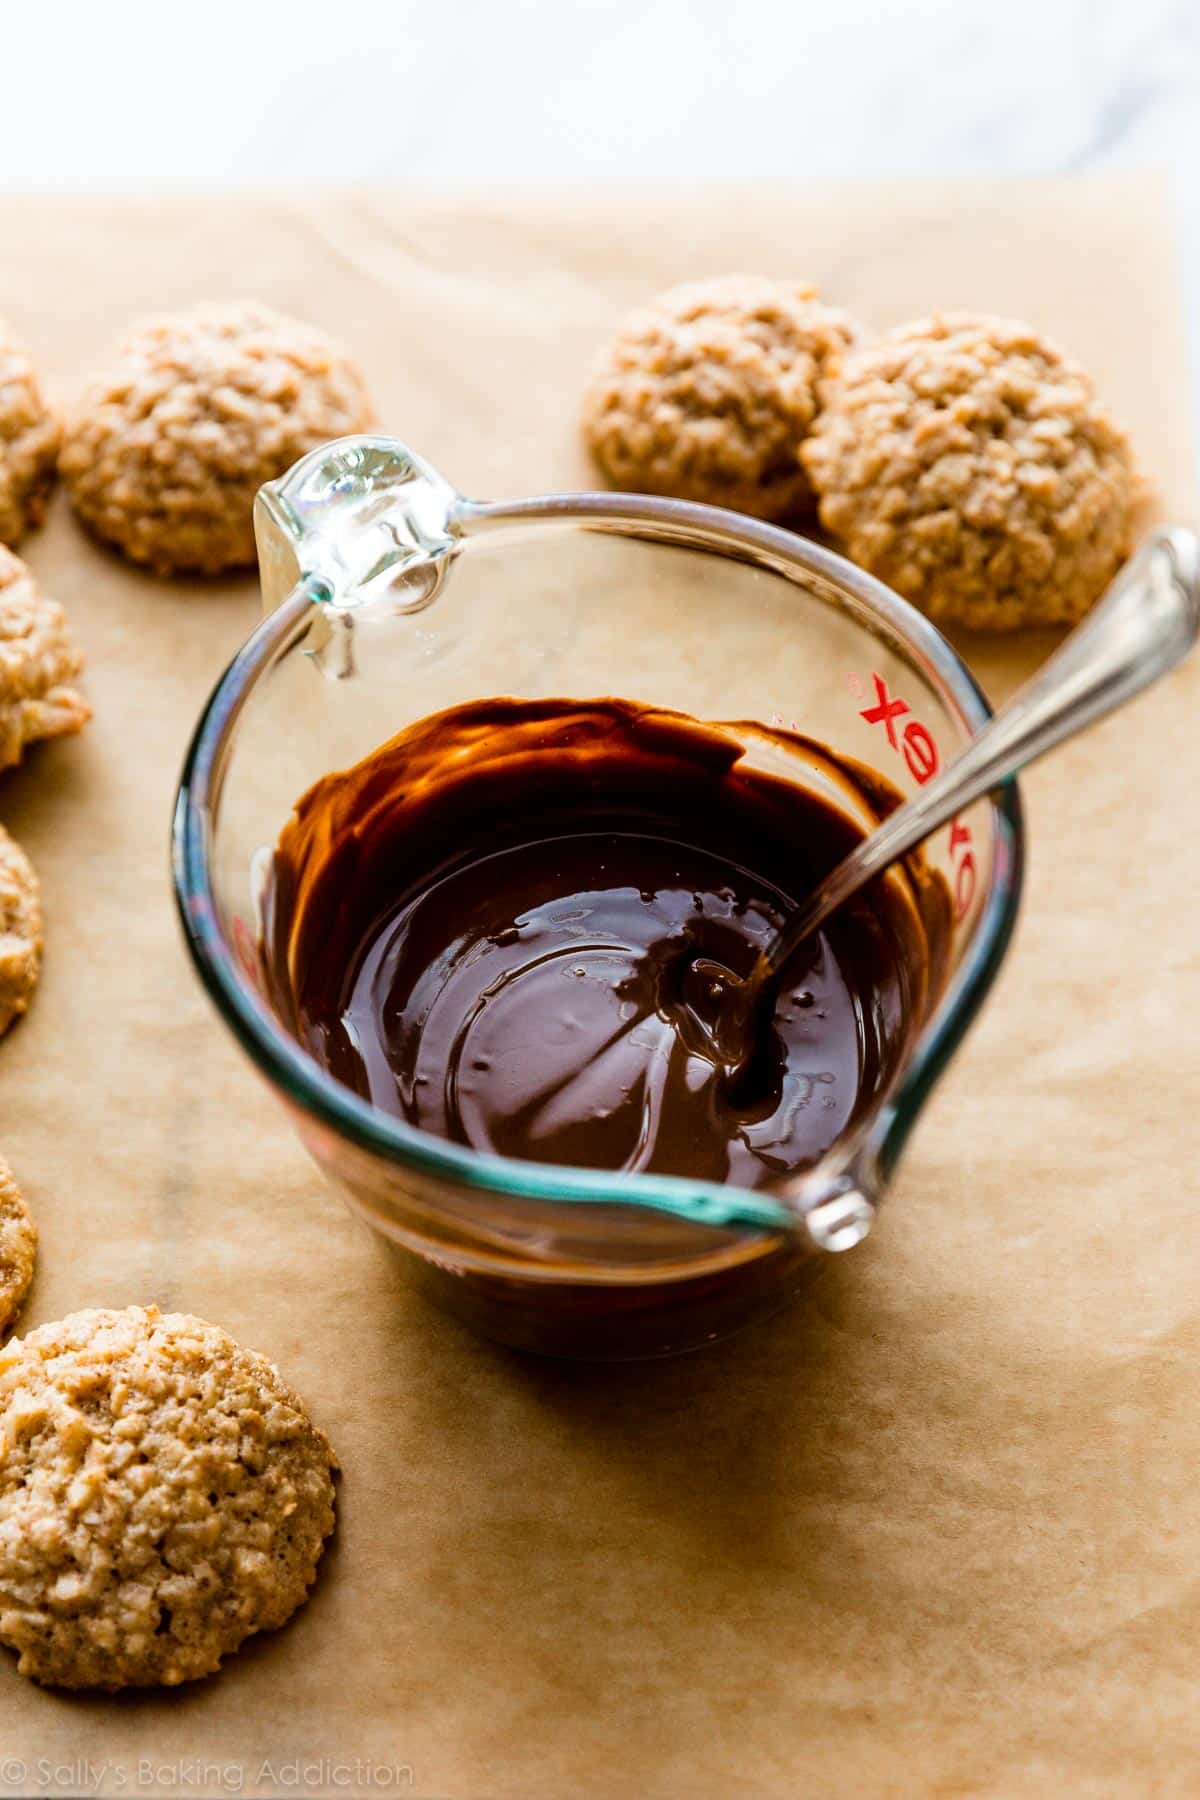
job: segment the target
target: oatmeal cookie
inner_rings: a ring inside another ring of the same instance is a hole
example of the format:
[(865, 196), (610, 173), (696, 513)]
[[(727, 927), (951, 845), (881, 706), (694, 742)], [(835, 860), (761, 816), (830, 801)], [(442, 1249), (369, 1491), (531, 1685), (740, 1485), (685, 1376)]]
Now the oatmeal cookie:
[(37, 1231), (24, 1199), (7, 1164), (0, 1157), (0, 1336), (8, 1329), (22, 1304), (32, 1279), (37, 1243)]
[(28, 858), (0, 825), (0, 1037), (27, 1008), (39, 976), (43, 938), (38, 879)]
[(210, 304), (138, 324), (124, 341), (111, 367), (93, 383), (67, 428), (59, 465), (76, 511), (90, 528), (133, 560), (164, 574), (183, 572), (213, 574), (255, 562), (252, 507), (257, 490), (322, 442), (367, 428), (373, 413), (356, 365), (316, 330), (259, 304)]
[(27, 744), (37, 740), (78, 732), (91, 716), (89, 705), (70, 683), (82, 670), (84, 657), (70, 635), (61, 605), (43, 594), (25, 562), (0, 545), (0, 770), (19, 761)]
[(819, 498), (820, 521), (851, 557), (936, 619), (988, 630), (1077, 622), (1098, 599), (1131, 549), (1137, 486), (1129, 441), (1096, 401), (1091, 377), (1025, 324), (986, 316), (948, 313), (897, 328), (876, 345), (852, 351), (831, 368), (823, 410), (800, 454)]
[(823, 305), (813, 287), (748, 276), (731, 276), (679, 287), (662, 295), (627, 319), (598, 369), (584, 402), (583, 425), (589, 448), (608, 479), (620, 488), (711, 503), (776, 520), (811, 507), (812, 493), (796, 452), (819, 411), (818, 383), (829, 358), (845, 349), (858, 334), (848, 315)]
[(0, 322), (0, 544), (15, 545), (29, 528), (41, 522), (54, 478), (61, 433), (58, 417), (47, 403), (28, 354)]
[(334, 1519), (333, 1450), (271, 1363), (202, 1319), (133, 1306), (122, 1311), (86, 1310), (12, 1340), (0, 1354), (0, 1641), (19, 1652), (19, 1672), (47, 1685), (106, 1688), (179, 1683), (209, 1674), (252, 1633), (282, 1625), (305, 1599)]

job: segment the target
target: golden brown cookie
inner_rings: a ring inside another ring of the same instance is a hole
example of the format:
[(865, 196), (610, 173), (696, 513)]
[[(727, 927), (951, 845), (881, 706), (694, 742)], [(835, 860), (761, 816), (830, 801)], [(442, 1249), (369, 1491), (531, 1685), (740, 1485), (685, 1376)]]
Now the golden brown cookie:
[(282, 1625), (305, 1599), (334, 1519), (334, 1452), (267, 1358), (241, 1348), (216, 1325), (153, 1307), (82, 1311), (13, 1339), (0, 1354), (0, 1641), (19, 1652), (19, 1672), (49, 1686), (106, 1688), (179, 1683), (209, 1674), (252, 1633)]
[(800, 455), (819, 497), (821, 522), (850, 556), (934, 618), (988, 630), (1077, 622), (1095, 603), (1131, 549), (1136, 485), (1130, 442), (1096, 401), (1091, 377), (1025, 324), (983, 316), (947, 313), (901, 327), (874, 345), (851, 351), (831, 371), (822, 412)]
[(27, 1008), (40, 973), (43, 936), (39, 883), (28, 857), (0, 825), (0, 1037)]
[(0, 1337), (6, 1332), (19, 1311), (32, 1280), (37, 1244), (37, 1231), (24, 1199), (7, 1164), (0, 1157)]
[(130, 558), (161, 573), (190, 572), (212, 574), (255, 562), (252, 503), (260, 485), (283, 474), (298, 458), (327, 440), (365, 429), (373, 414), (358, 367), (317, 330), (259, 304), (247, 302), (197, 306), (194, 310), (141, 322), (122, 343), (111, 366), (94, 381), (68, 425), (59, 465), (77, 512), (88, 526)]
[(27, 529), (41, 522), (55, 475), (61, 432), (58, 418), (46, 400), (27, 352), (0, 322), (0, 544), (16, 545)]
[(61, 605), (43, 594), (32, 572), (22, 560), (0, 545), (0, 770), (19, 761), (28, 743), (79, 731), (92, 714), (86, 701), (70, 684), (83, 668), (83, 655), (70, 634)]
[(618, 488), (707, 502), (768, 519), (784, 518), (812, 506), (812, 494), (796, 453), (819, 411), (818, 385), (828, 360), (854, 340), (857, 330), (847, 315), (822, 304), (814, 287), (742, 275), (689, 284), (664, 293), (627, 319), (600, 365), (584, 401), (583, 424), (587, 443), (607, 478)]

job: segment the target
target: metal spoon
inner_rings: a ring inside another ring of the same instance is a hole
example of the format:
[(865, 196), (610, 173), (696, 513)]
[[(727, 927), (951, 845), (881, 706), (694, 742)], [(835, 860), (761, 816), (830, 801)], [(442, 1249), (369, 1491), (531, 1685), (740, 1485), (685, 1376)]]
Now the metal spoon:
[(1157, 528), (1118, 575), (1096, 607), (1054, 655), (965, 748), (839, 863), (763, 949), (751, 974), (742, 980), (718, 962), (698, 957), (684, 978), (684, 1002), (700, 1020), (734, 1082), (745, 1071), (754, 1049), (755, 1029), (796, 951), (845, 902), (934, 831), (1026, 765), (1125, 703), (1173, 668), (1191, 649), (1200, 631), (1200, 538), (1182, 527)]

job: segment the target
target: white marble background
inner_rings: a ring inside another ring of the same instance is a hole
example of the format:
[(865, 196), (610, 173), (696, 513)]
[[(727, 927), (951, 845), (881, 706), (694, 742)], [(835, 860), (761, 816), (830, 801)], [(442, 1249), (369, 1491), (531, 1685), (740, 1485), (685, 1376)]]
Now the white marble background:
[(1200, 337), (1200, 0), (424, 0), (289, 0), (207, 0), (201, 8), (146, 0), (60, 6), (32, 0), (4, 9), (0, 185), (10, 188), (206, 187), (304, 181), (530, 182), (675, 177), (782, 178), (1057, 171), (1164, 162), (1174, 170), (1194, 344)]

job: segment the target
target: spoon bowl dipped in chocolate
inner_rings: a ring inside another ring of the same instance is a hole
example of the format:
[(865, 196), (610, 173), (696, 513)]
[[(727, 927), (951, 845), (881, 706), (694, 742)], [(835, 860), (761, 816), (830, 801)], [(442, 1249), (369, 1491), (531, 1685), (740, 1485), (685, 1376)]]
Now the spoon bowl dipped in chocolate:
[(1198, 631), (1197, 590), (1177, 540), (1160, 533), (1131, 565), (1091, 618), (958, 758), (864, 839), (805, 788), (747, 770), (723, 729), (628, 701), (475, 702), (416, 724), (358, 769), (322, 780), (301, 801), (276, 853), (268, 942), (272, 992), (314, 1057), (376, 1107), (478, 1151), (549, 1163), (686, 1175), (753, 1186), (816, 1162), (852, 1120), (929, 975), (936, 926), (918, 947), (879, 909), (853, 899), (932, 830), (1032, 759), (1141, 690), (1182, 657)]
[(300, 802), (274, 853), (265, 939), (269, 994), (298, 1037), (330, 1072), (381, 1110), (472, 1150), (538, 1162), (667, 1174), (755, 1187), (823, 1156), (890, 1067), (938, 958), (950, 908), (933, 882), (927, 928), (904, 884), (876, 910), (860, 908), (807, 947), (764, 1041), (759, 1091), (735, 1096), (724, 1074), (729, 1052), (685, 999), (698, 959), (745, 978), (813, 881), (842, 858), (857, 835), (847, 818), (806, 788), (750, 768), (732, 731), (632, 701), (498, 700), (469, 703), (417, 723), (356, 769), (319, 781)]
[[(488, 1333), (530, 1348), (609, 1358), (694, 1347), (780, 1305), (813, 1270), (866, 1238), (923, 1106), (984, 999), (1007, 947), (1021, 888), (1024, 830), (1016, 786), (1003, 784), (886, 868), (757, 981), (772, 945), (844, 860), (989, 724), (988, 708), (953, 646), (881, 584), (824, 548), (751, 519), (656, 497), (602, 494), (468, 501), (402, 444), (361, 437), (317, 451), (260, 496), (257, 511), (267, 617), (219, 682), (188, 755), (176, 811), (175, 874), (188, 945), (226, 1024), (274, 1087), (316, 1163), (442, 1303)], [(1146, 582), (1160, 585), (1187, 562), (1184, 535), (1162, 543)]]

